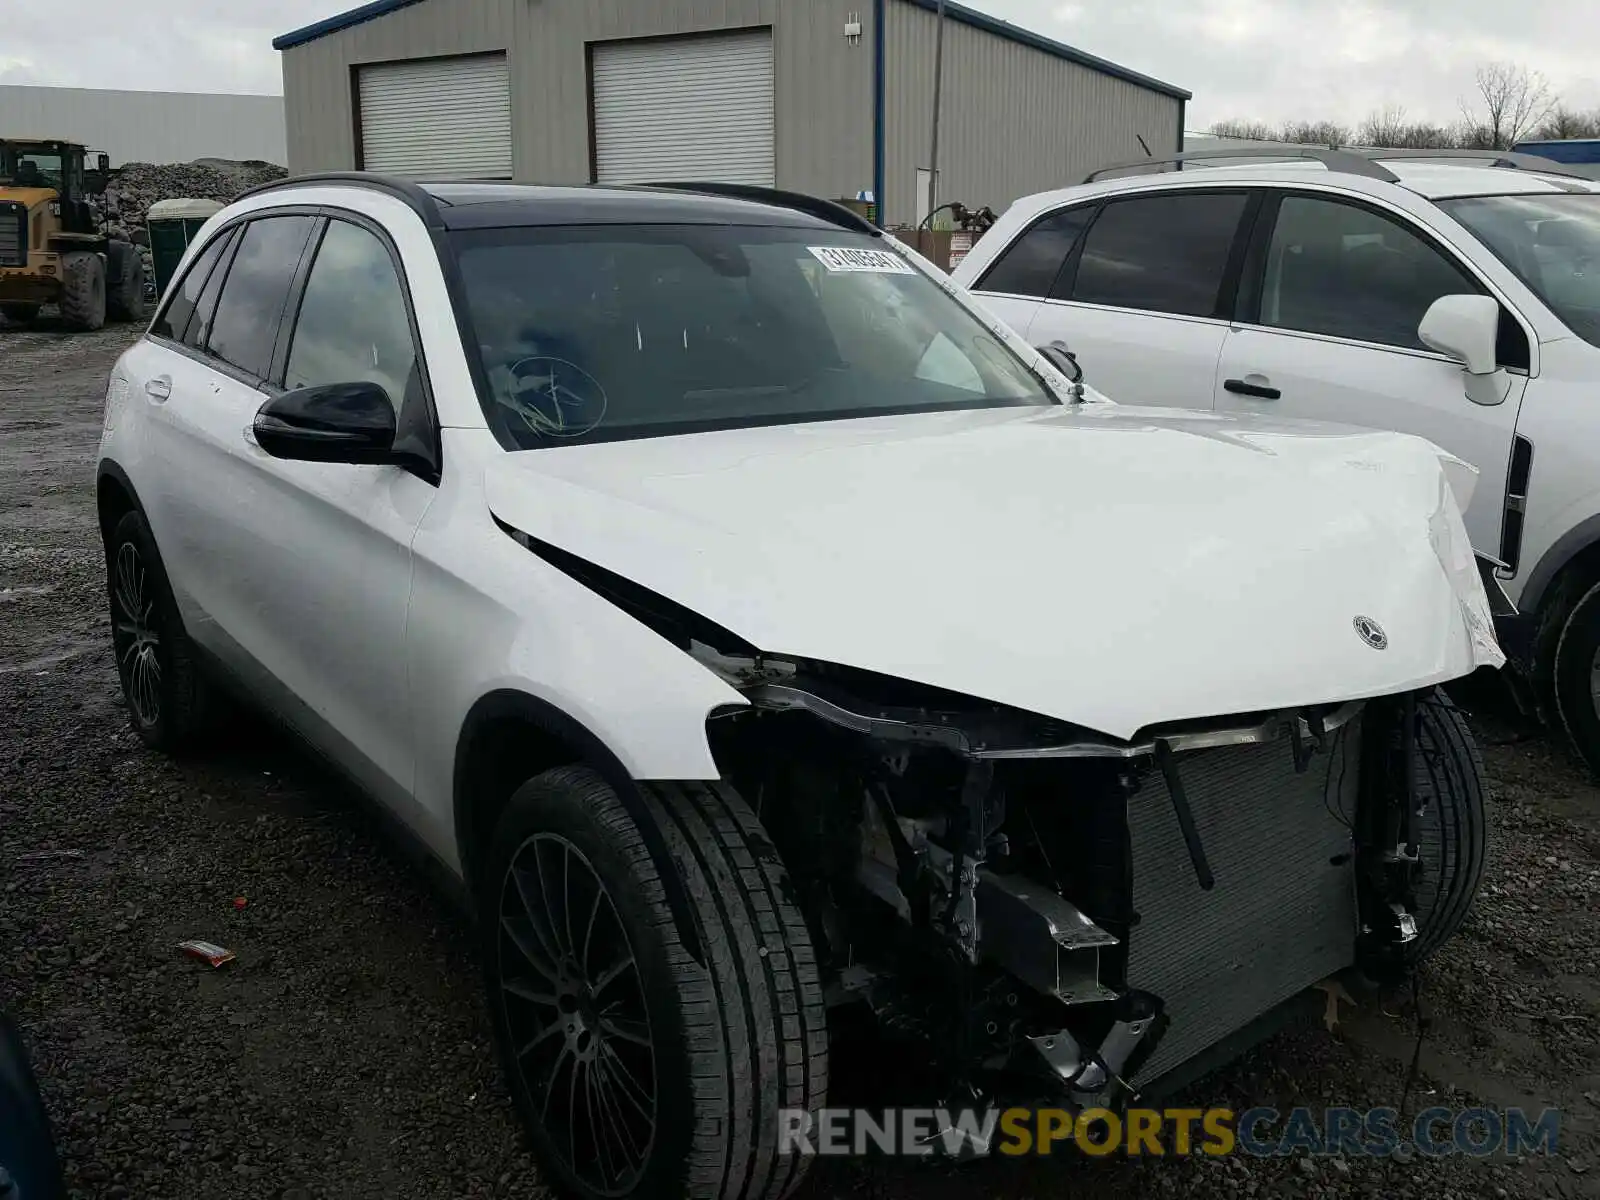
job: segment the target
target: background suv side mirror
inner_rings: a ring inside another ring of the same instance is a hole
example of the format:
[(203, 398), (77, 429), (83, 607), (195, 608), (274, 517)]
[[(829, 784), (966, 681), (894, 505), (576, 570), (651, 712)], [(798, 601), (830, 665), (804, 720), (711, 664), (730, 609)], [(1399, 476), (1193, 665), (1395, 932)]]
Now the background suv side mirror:
[(1500, 309), (1498, 302), (1489, 296), (1457, 294), (1439, 297), (1428, 309), (1417, 330), (1420, 340), (1431, 348), (1461, 361), (1469, 375), (1489, 375), (1497, 370), (1497, 346)]
[(252, 428), (259, 446), (273, 457), (304, 461), (359, 464), (384, 464), (398, 461), (393, 448), (396, 434), (395, 410), (384, 387), (365, 380), (296, 389), (268, 401), (259, 408)]

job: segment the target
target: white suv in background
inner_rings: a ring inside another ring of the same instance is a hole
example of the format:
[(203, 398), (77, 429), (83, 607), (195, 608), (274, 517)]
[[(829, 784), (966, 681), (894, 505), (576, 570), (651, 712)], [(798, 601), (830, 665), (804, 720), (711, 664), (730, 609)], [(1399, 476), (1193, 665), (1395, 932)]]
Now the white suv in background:
[(1477, 551), (1496, 560), (1519, 615), (1502, 620), (1501, 641), (1592, 768), (1600, 772), (1600, 183), (1563, 174), (1557, 165), (1522, 155), (1309, 149), (1271, 157), (1308, 159), (1239, 165), (1240, 152), (1202, 151), (1177, 156), (1182, 169), (1095, 181), (1136, 164), (1103, 169), (1082, 185), (1019, 199), (952, 274), (1034, 345), (1065, 341), (1096, 388), (1122, 403), (1210, 408), (1220, 413), (1262, 413), (1400, 430), (1423, 436), (1478, 467), (1482, 475), (1465, 519)]

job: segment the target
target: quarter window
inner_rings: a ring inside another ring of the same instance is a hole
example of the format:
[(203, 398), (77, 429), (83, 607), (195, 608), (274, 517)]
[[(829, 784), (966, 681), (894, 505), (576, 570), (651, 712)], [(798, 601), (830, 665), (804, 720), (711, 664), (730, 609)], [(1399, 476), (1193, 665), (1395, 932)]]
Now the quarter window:
[(284, 384), (288, 389), (362, 381), (382, 385), (398, 410), (406, 394), (417, 359), (403, 287), (386, 246), (368, 230), (349, 222), (334, 220), (329, 224), (310, 272), (291, 343)]
[(1087, 232), (1072, 292), (1075, 301), (1194, 316), (1218, 316), (1229, 259), (1248, 197), (1242, 193), (1169, 193), (1109, 202)]
[(244, 228), (204, 343), (209, 353), (251, 376), (262, 379), (269, 373), (274, 345), (287, 298), (305, 246), (317, 219), (307, 215), (288, 215), (254, 220)]
[(1420, 321), (1436, 299), (1449, 294), (1480, 294), (1482, 289), (1456, 265), (1416, 234), (1395, 221), (1363, 207), (1306, 196), (1283, 197), (1265, 263), (1260, 324), (1404, 348), (1425, 349), (1417, 334)]
[(234, 236), (235, 230), (230, 229), (217, 236), (204, 248), (183, 277), (171, 299), (151, 329), (154, 334), (177, 341), (182, 340), (198, 304), (201, 294), (214, 270)]
[(1071, 253), (1096, 207), (1090, 204), (1054, 213), (1037, 222), (1004, 251), (983, 277), (978, 286), (982, 291), (1046, 298), (1066, 260)]

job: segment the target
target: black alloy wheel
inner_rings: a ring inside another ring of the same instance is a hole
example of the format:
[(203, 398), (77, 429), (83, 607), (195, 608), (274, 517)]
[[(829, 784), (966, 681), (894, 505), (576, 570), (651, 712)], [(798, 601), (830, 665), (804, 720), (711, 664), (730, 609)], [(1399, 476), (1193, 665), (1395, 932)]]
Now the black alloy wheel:
[(502, 880), (499, 917), (499, 995), (522, 1083), (533, 1103), (552, 1149), (569, 1171), (598, 1194), (621, 1196), (633, 1190), (648, 1163), (657, 1128), (656, 1056), (639, 964), (612, 897), (592, 864), (574, 844), (558, 833), (539, 832), (523, 841)]

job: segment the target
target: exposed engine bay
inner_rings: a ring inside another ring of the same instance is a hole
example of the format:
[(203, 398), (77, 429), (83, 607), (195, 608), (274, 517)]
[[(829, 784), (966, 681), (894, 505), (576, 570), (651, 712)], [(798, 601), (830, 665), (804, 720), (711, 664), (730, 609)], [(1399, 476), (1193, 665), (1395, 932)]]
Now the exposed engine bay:
[(949, 693), (834, 665), (724, 653), (696, 641), (689, 652), (747, 696), (751, 707), (714, 716), (707, 728), (719, 766), (755, 809), (790, 872), (837, 1003), (867, 1003), (885, 1032), (921, 1039), (951, 1083), (969, 1094), (1115, 1108), (1318, 981), (1353, 966), (1377, 980), (1395, 981), (1461, 921), (1482, 867), (1482, 845), (1464, 845), (1456, 807), (1482, 801), (1479, 770), (1470, 742), (1452, 735), (1459, 717), (1434, 691), (1152, 729), (1128, 743)]

